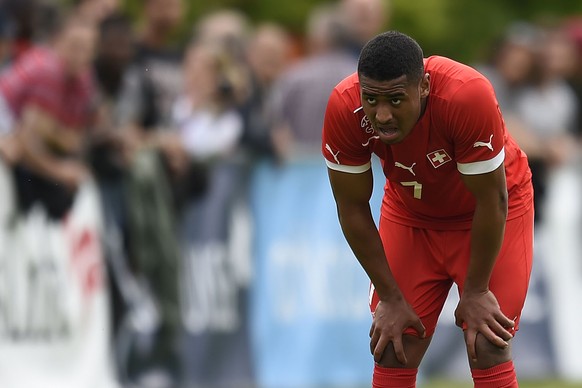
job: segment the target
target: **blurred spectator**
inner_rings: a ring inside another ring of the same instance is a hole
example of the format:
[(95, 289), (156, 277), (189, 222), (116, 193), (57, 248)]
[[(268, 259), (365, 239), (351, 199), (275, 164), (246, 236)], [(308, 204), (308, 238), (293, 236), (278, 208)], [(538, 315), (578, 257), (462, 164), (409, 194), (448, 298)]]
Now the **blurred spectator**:
[(358, 57), (362, 48), (366, 42), (382, 31), (389, 21), (389, 5), (388, 0), (341, 0), (339, 4), (342, 18), (347, 30), (347, 44), (353, 54)]
[[(120, 95), (124, 75), (133, 57), (134, 49), (134, 35), (130, 21), (126, 17), (119, 15), (107, 16), (100, 24), (96, 58), (94, 64), (98, 98), (97, 116), (89, 154), (89, 160), (101, 194), (104, 220), (108, 233), (106, 238), (110, 238), (113, 232), (121, 236), (126, 229), (127, 215), (125, 205), (125, 180), (130, 158), (129, 152), (119, 124), (119, 115), (116, 109)], [(123, 271), (119, 270), (120, 266), (127, 267), (127, 255), (122, 243), (117, 246), (107, 240), (105, 252), (107, 259), (107, 265), (112, 313), (112, 324), (114, 343), (118, 343), (118, 331), (126, 315), (127, 293), (123, 291), (128, 287)]]
[(35, 26), (37, 24), (39, 13), (39, 8), (36, 0), (5, 0), (1, 5), (2, 11), (6, 16), (6, 20), (10, 22), (14, 41), (11, 46), (11, 50), (8, 56), (8, 59), (14, 60), (33, 46), (36, 37)]
[(567, 21), (564, 27), (565, 32), (571, 40), (574, 46), (575, 53), (573, 53), (575, 57), (572, 61), (571, 66), (567, 75), (567, 80), (573, 89), (577, 96), (578, 101), (578, 105), (577, 109), (578, 113), (576, 132), (578, 137), (582, 139), (582, 18), (578, 17)]
[(258, 155), (273, 155), (270, 128), (270, 123), (267, 116), (267, 101), (274, 85), (281, 75), (288, 67), (291, 61), (292, 43), (289, 34), (279, 25), (269, 23), (258, 26), (250, 39), (247, 50), (247, 61), (250, 69), (251, 85), (251, 93), (242, 110), (245, 122), (245, 129), (242, 141), (244, 145), (249, 147)]
[(73, 3), (75, 10), (79, 16), (92, 21), (97, 24), (101, 23), (105, 19), (119, 11), (121, 0), (74, 0)]
[(121, 103), (122, 124), (135, 126), (142, 130), (151, 131), (168, 126), (171, 114), (171, 106), (182, 84), (180, 68), (182, 59), (182, 50), (172, 42), (173, 35), (182, 23), (184, 13), (182, 0), (144, 0), (144, 22), (138, 37), (136, 48), (136, 54), (133, 70), (128, 76)]
[[(100, 25), (100, 37), (94, 66), (99, 98), (98, 113), (92, 151), (92, 162), (96, 177), (104, 187), (117, 186), (121, 183), (130, 158), (126, 149), (121, 128), (118, 107), (125, 75), (133, 58), (135, 49), (134, 33), (130, 21), (122, 15), (112, 15), (103, 20)], [(115, 206), (119, 201), (108, 201), (106, 203), (106, 216), (114, 217), (117, 225), (123, 223), (119, 214), (119, 210), (107, 209), (109, 205)]]
[(572, 87), (580, 70), (580, 65), (577, 48), (571, 32), (561, 26), (545, 29), (545, 37), (541, 42), (539, 57), (540, 73), (537, 81), (521, 100), (518, 105), (537, 147), (530, 158), (534, 164), (532, 169), (534, 182), (543, 185), (543, 196), (538, 195), (536, 206), (543, 212), (537, 235), (537, 244), (549, 301), (547, 305), (552, 346), (558, 374), (565, 378), (580, 381), (582, 377), (582, 358), (579, 351), (582, 341), (566, 334), (577, 328), (574, 322), (580, 322), (582, 315), (579, 306), (582, 295), (582, 274), (581, 270), (582, 246), (580, 241), (582, 212), (582, 175), (579, 138), (576, 120), (580, 114), (581, 103)]
[[(97, 36), (94, 25), (83, 19), (72, 17), (64, 21), (50, 45), (33, 49), (12, 65), (0, 78), (0, 94), (4, 108), (2, 114), (3, 132), (14, 132), (19, 140), (11, 145), (12, 156), (19, 206), (22, 211), (27, 211), (36, 203), (43, 204), (50, 216), (58, 219), (64, 216), (71, 206), (75, 192), (80, 183), (87, 178), (88, 172), (82, 159), (88, 127), (91, 123), (94, 89), (90, 68)], [(14, 154), (17, 145), (20, 149), (20, 154)]]
[(575, 155), (576, 146), (573, 135), (576, 123), (578, 101), (574, 92), (564, 79), (564, 71), (570, 64), (573, 46), (566, 36), (560, 30), (553, 29), (545, 31), (540, 41), (534, 62), (538, 67), (529, 86), (525, 88), (516, 101), (516, 114), (522, 122), (525, 132), (520, 136), (514, 136), (528, 156), (533, 177), (534, 190), (536, 194), (535, 202), (537, 219), (540, 220), (543, 215), (542, 203), (544, 202), (548, 175), (554, 169), (572, 161)]
[(7, 64), (11, 56), (14, 36), (14, 24), (7, 12), (0, 7), (0, 70)]
[[(241, 346), (248, 341), (246, 315), (238, 309), (247, 303), (245, 291), (249, 284), (238, 269), (250, 267), (245, 244), (239, 245), (232, 252), (233, 227), (236, 211), (248, 207), (247, 200), (249, 163), (241, 143), (245, 123), (238, 109), (240, 97), (248, 94), (248, 73), (227, 42), (215, 40), (194, 41), (187, 53), (184, 67), (185, 77), (185, 90), (174, 106), (174, 124), (179, 140), (173, 144), (183, 149), (187, 157), (186, 163), (174, 163), (173, 171), (183, 171), (181, 181), (190, 184), (197, 181), (191, 173), (205, 171), (206, 179), (202, 187), (198, 187), (196, 193), (191, 192), (179, 217), (181, 248), (182, 317), (186, 330), (184, 334), (184, 356), (187, 363), (187, 378), (192, 386), (246, 386), (252, 375), (252, 363), (248, 345)], [(208, 277), (216, 280), (208, 283)]]
[[(195, 43), (188, 50), (184, 65), (185, 79), (185, 93), (178, 98), (174, 105), (173, 114), (174, 124), (180, 136), (180, 142), (189, 156), (196, 160), (208, 162), (227, 157), (233, 154), (239, 144), (243, 130), (242, 120), (236, 109), (237, 97), (247, 85), (239, 64), (230, 57), (226, 49), (218, 43)], [(178, 173), (183, 169), (178, 163), (173, 163), (174, 169)]]
[[(170, 171), (172, 161), (181, 155), (170, 155), (176, 148), (165, 147), (161, 153), (161, 140), (170, 129), (173, 104), (182, 87), (182, 49), (173, 42), (174, 35), (180, 26), (185, 14), (182, 0), (145, 0), (143, 8), (143, 24), (137, 35), (134, 60), (124, 79), (117, 106), (117, 120), (129, 158), (122, 194), (124, 198), (126, 237), (130, 265), (143, 286), (142, 293), (153, 296), (159, 319), (157, 327), (147, 334), (150, 346), (137, 344), (127, 361), (127, 374), (139, 387), (162, 382), (168, 386), (174, 386), (180, 378), (179, 346), (180, 318), (178, 288), (178, 271), (179, 253), (176, 229), (177, 225)], [(128, 326), (128, 332), (122, 334), (127, 338), (135, 338), (137, 328)]]
[(492, 63), (478, 68), (492, 83), (509, 131), (527, 154), (532, 172), (535, 195), (536, 220), (541, 220), (549, 169), (565, 164), (573, 155), (575, 145), (572, 135), (576, 125), (577, 107), (578, 101), (572, 89), (565, 81), (576, 66), (576, 54), (573, 44), (560, 29), (556, 29), (544, 31), (532, 25), (521, 22), (510, 26), (505, 37), (496, 48)]
[(226, 44), (232, 52), (235, 57), (240, 58), (244, 57), (244, 50), (251, 32), (251, 26), (247, 17), (242, 13), (238, 11), (229, 9), (224, 9), (205, 15), (197, 24), (193, 32), (194, 36), (197, 41), (212, 41), (219, 44)]
[(273, 23), (268, 23), (257, 26), (249, 42), (247, 53), (247, 59), (251, 69), (254, 81), (259, 89), (264, 90), (268, 90), (281, 74), (288, 65), (291, 59), (291, 39), (287, 31), (282, 27)]
[(323, 6), (314, 10), (310, 16), (307, 26), (307, 45), (309, 53), (306, 59), (298, 63), (286, 72), (276, 84), (271, 97), (270, 113), (274, 122), (273, 135), (273, 141), (278, 155), (284, 159), (298, 152), (314, 152), (319, 149), (321, 141), (321, 131), (328, 97), (335, 85), (345, 77), (356, 70), (356, 59), (345, 50), (344, 33), (341, 15), (335, 6)]
[(17, 59), (25, 53), (37, 43), (44, 43), (53, 36), (60, 27), (58, 24), (62, 21), (61, 13), (63, 12), (63, 8), (61, 4), (52, 1), (30, 0), (3, 0), (0, 6), (3, 10), (10, 18), (13, 23), (14, 33), (14, 42), (11, 54), (12, 59)]
[(237, 109), (243, 95), (247, 94), (248, 84), (245, 70), (223, 43), (214, 41), (200, 42), (196, 41), (188, 48), (183, 67), (184, 86), (180, 95), (173, 104), (172, 115), (172, 131), (159, 137), (159, 144), (168, 166), (169, 178), (174, 188), (174, 203), (177, 209), (181, 211), (184, 205), (206, 193), (208, 170), (212, 164), (237, 153), (243, 131), (242, 119)]
[(515, 116), (515, 103), (518, 96), (531, 79), (534, 65), (534, 52), (539, 40), (539, 34), (533, 26), (525, 23), (514, 23), (508, 30), (508, 31), (498, 44), (493, 46), (492, 57), (489, 64), (478, 66), (476, 68), (487, 77), (494, 87), (497, 99), (507, 121), (509, 116)]

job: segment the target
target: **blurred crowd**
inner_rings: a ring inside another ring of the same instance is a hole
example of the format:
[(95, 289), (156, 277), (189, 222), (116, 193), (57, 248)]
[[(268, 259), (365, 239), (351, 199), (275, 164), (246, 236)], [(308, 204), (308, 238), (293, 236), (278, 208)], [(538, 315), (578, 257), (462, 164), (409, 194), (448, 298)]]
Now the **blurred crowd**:
[(344, 0), (314, 9), (307, 21), (304, 37), (294, 36), (283, 26), (271, 21), (253, 25), (246, 15), (234, 10), (222, 10), (200, 17), (184, 41), (176, 34), (184, 25), (187, 3), (180, 0), (143, 0), (139, 25), (123, 14), (119, 0), (78, 0), (66, 7), (59, 2), (28, 0), (5, 0), (0, 7), (0, 155), (13, 172), (19, 211), (25, 213), (39, 203), (55, 221), (67, 216), (79, 186), (89, 178), (98, 183), (105, 223), (105, 239), (115, 341), (124, 320), (128, 304), (127, 275), (140, 279), (159, 306), (159, 321), (152, 349), (140, 359), (122, 360), (124, 379), (135, 380), (150, 370), (162, 371), (171, 381), (181, 375), (177, 344), (180, 328), (179, 272), (181, 267), (179, 232), (187, 207), (200, 217), (200, 224), (188, 239), (218, 241), (227, 239), (223, 222), (255, 161), (268, 158), (278, 164), (306, 153), (316, 154), (320, 146), (320, 133), (328, 94), (335, 84), (354, 71), (360, 47), (386, 25), (388, 9), (381, 0)]
[(477, 68), (492, 82), (509, 131), (527, 154), (533, 174), (537, 220), (542, 220), (544, 213), (544, 201), (546, 196), (548, 176), (553, 170), (579, 161), (582, 130), (582, 18), (565, 21), (558, 25), (544, 26), (537, 26), (525, 23), (516, 23), (510, 26), (506, 34), (493, 48), (490, 62)]
[[(28, 0), (3, 0), (0, 11), (0, 155), (12, 170), (21, 213), (40, 203), (55, 220), (66, 216), (79, 185), (89, 178), (98, 182), (107, 234), (120, 235), (118, 247), (107, 246), (106, 252), (123, 263), (108, 261), (114, 328), (118, 327), (124, 314), (124, 285), (119, 280), (119, 270), (141, 277), (160, 304), (160, 323), (152, 356), (134, 368), (135, 374), (149, 368), (162, 368), (172, 376), (178, 376), (175, 345), (180, 316), (177, 277), (180, 259), (177, 232), (185, 207), (196, 203), (201, 213), (211, 205), (226, 213), (234, 198), (228, 194), (241, 189), (254, 163), (267, 157), (277, 164), (319, 153), (321, 128), (328, 95), (335, 84), (355, 70), (359, 50), (368, 39), (389, 26), (390, 8), (381, 0), (342, 0), (313, 9), (306, 22), (304, 34), (297, 36), (275, 22), (251, 23), (247, 16), (231, 9), (200, 16), (185, 40), (175, 35), (183, 26), (187, 3), (180, 0), (144, 0), (139, 25), (122, 13), (120, 0), (76, 0), (66, 7), (59, 2)], [(534, 173), (537, 217), (543, 222), (543, 202), (549, 175), (562, 166), (579, 164), (582, 127), (582, 19), (574, 19), (547, 26), (515, 23), (492, 49), (490, 61), (477, 66), (493, 83), (509, 130), (528, 155)], [(196, 233), (221, 240), (221, 229), (205, 222)]]

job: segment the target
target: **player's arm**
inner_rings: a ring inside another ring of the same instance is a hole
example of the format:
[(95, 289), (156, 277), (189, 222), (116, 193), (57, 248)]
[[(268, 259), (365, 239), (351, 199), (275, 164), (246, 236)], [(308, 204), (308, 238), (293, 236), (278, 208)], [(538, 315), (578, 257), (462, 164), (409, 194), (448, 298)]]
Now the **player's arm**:
[(339, 220), (345, 237), (356, 257), (371, 280), (379, 297), (380, 301), (376, 310), (372, 327), (370, 332), (371, 340), (371, 350), (376, 361), (380, 361), (385, 349), (389, 342), (393, 342), (396, 356), (401, 363), (406, 364), (406, 358), (402, 344), (402, 333), (408, 326), (416, 329), (420, 336), (424, 336), (424, 327), (418, 317), (404, 299), (394, 279), (386, 259), (382, 242), (372, 216), (369, 202), (373, 187), (373, 180), (371, 168), (361, 173), (349, 173), (337, 171), (328, 168), (329, 177), (337, 207)]
[(399, 291), (393, 278), (385, 257), (383, 246), (377, 229), (371, 213), (369, 202), (372, 193), (373, 185), (372, 171), (369, 169), (362, 173), (347, 173), (328, 169), (329, 178), (336, 203), (339, 220), (345, 237), (354, 253), (371, 280), (381, 300), (399, 295)]
[(495, 262), (503, 241), (508, 204), (504, 165), (502, 164), (493, 171), (485, 174), (469, 175), (461, 174), (463, 182), (475, 197), (476, 205), (472, 224), (471, 235), (470, 261), (463, 287), (463, 292), (456, 314), (458, 325), (465, 324), (469, 356), (474, 360), (476, 359), (475, 340), (477, 333), (482, 333), (491, 343), (503, 349), (508, 346), (507, 341), (513, 337), (505, 328), (512, 328), (515, 323), (502, 314), (495, 297), (489, 290), (489, 282)]

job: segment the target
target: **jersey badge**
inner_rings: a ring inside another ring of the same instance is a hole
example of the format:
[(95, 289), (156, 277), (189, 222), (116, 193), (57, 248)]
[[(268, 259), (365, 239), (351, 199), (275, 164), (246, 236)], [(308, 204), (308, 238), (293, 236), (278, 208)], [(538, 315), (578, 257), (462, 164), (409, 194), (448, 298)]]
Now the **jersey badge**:
[(448, 162), (452, 160), (452, 159), (444, 149), (438, 149), (440, 150), (433, 151), (426, 155), (429, 160), (435, 169), (440, 167)]
[(406, 166), (399, 162), (396, 162), (394, 163), (395, 167), (396, 167), (407, 170), (408, 171), (414, 176), (416, 176), (416, 175), (413, 170), (413, 169), (416, 164), (417, 163), (414, 163), (410, 166)]

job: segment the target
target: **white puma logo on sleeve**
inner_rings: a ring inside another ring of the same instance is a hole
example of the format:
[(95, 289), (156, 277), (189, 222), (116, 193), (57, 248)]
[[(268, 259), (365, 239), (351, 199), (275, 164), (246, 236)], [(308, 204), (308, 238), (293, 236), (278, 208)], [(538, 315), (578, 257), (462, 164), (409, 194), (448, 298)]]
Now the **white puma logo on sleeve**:
[(341, 164), (338, 158), (339, 152), (338, 150), (334, 155), (334, 153), (331, 148), (329, 144), (326, 143), (325, 148), (334, 158), (337, 164)]
[(475, 142), (473, 146), (474, 148), (479, 147), (486, 147), (490, 149), (492, 151), (494, 151), (492, 144), (493, 133), (490, 137), (489, 142), (483, 142), (479, 141)]

